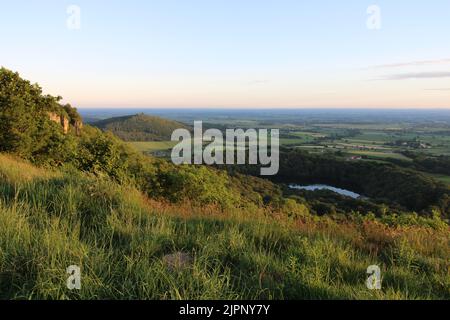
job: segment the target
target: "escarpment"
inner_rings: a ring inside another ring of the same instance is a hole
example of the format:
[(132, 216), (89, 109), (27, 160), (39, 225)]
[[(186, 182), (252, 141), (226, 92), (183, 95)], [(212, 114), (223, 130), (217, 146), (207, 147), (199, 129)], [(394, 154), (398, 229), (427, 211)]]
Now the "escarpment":
[(69, 133), (70, 129), (73, 128), (73, 132), (77, 135), (80, 135), (83, 127), (83, 123), (81, 117), (76, 113), (75, 109), (68, 105), (62, 107), (60, 112), (53, 111), (47, 113), (50, 120), (60, 125), (64, 133), (65, 134)]

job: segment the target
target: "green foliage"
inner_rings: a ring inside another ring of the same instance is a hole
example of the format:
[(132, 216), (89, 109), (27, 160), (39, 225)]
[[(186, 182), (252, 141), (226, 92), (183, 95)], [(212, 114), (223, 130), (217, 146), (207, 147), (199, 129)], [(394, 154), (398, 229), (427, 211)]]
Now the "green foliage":
[(159, 182), (159, 190), (154, 188), (155, 195), (166, 198), (176, 202), (189, 199), (201, 204), (216, 204), (226, 208), (237, 206), (242, 203), (239, 193), (233, 192), (233, 187), (229, 178), (224, 172), (214, 171), (203, 166), (195, 167), (186, 165), (175, 169), (172, 166), (168, 167), (159, 167), (156, 178)]
[[(14, 73), (2, 67), (0, 70), (0, 151), (14, 153), (24, 158), (51, 165), (63, 162), (68, 154), (72, 153), (74, 146), (74, 142), (70, 135), (66, 136), (62, 134), (63, 128), (49, 119), (49, 112), (70, 119), (66, 111), (59, 103), (60, 97), (53, 97), (49, 95), (43, 95), (42, 90), (37, 84), (32, 84), (28, 81), (21, 79), (18, 73)], [(70, 108), (71, 116), (75, 116), (76, 111)]]
[(427, 155), (422, 153), (412, 152), (404, 152), (405, 155), (413, 159), (413, 162), (409, 165), (419, 170), (437, 174), (441, 174), (450, 175), (450, 156), (446, 155), (434, 156)]
[[(8, 151), (13, 150), (24, 155), (30, 154), (32, 139), (33, 128), (31, 127), (32, 117), (25, 112), (25, 107), (23, 101), (12, 99), (11, 104), (15, 107), (6, 109), (3, 97), (0, 97), (1, 114), (0, 115), (0, 147), (2, 151)], [(21, 126), (14, 126), (13, 123), (19, 123), (24, 124)]]
[(284, 204), (281, 211), (289, 217), (294, 218), (302, 218), (307, 217), (311, 214), (310, 213), (309, 209), (306, 204), (300, 202), (295, 199), (291, 198), (289, 198), (284, 201)]
[(50, 167), (58, 167), (70, 162), (73, 161), (77, 151), (78, 145), (78, 141), (76, 137), (72, 135), (67, 135), (63, 134), (57, 124), (46, 122), (46, 125), (52, 126), (55, 128), (49, 131), (46, 141), (37, 152), (33, 153), (31, 160), (35, 163)]
[(447, 231), (449, 227), (447, 223), (441, 219), (439, 211), (433, 211), (432, 217), (426, 217), (420, 216), (416, 213), (403, 214), (399, 215), (395, 214), (387, 214), (380, 218), (380, 221), (389, 225), (396, 226), (419, 226), (430, 227), (434, 229)]
[(77, 111), (77, 109), (73, 107), (69, 104), (65, 104), (63, 107), (64, 110), (68, 116), (70, 120), (72, 125), (74, 125), (78, 122), (81, 122), (82, 120), (81, 116), (80, 115)]
[(102, 133), (98, 130), (92, 128), (90, 133), (84, 133), (80, 140), (76, 157), (73, 159), (76, 167), (81, 170), (87, 172), (91, 172), (98, 175), (106, 175), (118, 181), (125, 181), (127, 177), (128, 159), (128, 154), (124, 144), (119, 142), (111, 133)]

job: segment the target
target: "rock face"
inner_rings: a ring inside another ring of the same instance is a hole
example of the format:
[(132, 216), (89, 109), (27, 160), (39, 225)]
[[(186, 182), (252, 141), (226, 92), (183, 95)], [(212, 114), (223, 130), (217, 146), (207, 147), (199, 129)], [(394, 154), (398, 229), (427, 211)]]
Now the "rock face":
[(62, 116), (60, 118), (60, 122), (63, 128), (64, 135), (65, 134), (67, 134), (69, 130), (69, 121), (66, 117)]
[(73, 125), (75, 129), (76, 135), (80, 135), (81, 133), (82, 127), (83, 129), (83, 125), (82, 121), (75, 121)]
[(50, 120), (59, 124), (62, 126), (64, 134), (67, 134), (69, 130), (69, 121), (66, 117), (62, 115), (58, 115), (58, 114), (53, 112), (49, 112), (48, 114)]
[(80, 136), (83, 125), (82, 121), (77, 120), (72, 123), (70, 121), (66, 116), (57, 114), (58, 113), (53, 112), (49, 112), (48, 115), (50, 120), (61, 125), (61, 126), (63, 130), (64, 134), (68, 134), (70, 127), (71, 124), (75, 129), (75, 131), (78, 136), (79, 134)]
[(190, 267), (193, 264), (194, 260), (192, 256), (188, 253), (181, 252), (177, 252), (175, 253), (166, 255), (162, 258), (163, 262), (169, 269), (173, 271), (182, 269)]
[(55, 113), (49, 112), (48, 115), (49, 115), (49, 119), (52, 121), (57, 122), (55, 123), (60, 123), (60, 117), (59, 115)]

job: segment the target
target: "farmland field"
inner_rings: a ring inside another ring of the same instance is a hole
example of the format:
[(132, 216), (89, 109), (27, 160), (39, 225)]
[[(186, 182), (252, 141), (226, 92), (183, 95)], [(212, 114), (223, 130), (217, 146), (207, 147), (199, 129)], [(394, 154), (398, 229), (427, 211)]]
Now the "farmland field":
[(136, 148), (138, 150), (142, 152), (148, 152), (163, 151), (168, 150), (172, 148), (176, 145), (177, 142), (169, 141), (147, 141), (145, 142), (129, 142), (129, 144)]
[(348, 153), (358, 155), (371, 157), (376, 158), (390, 158), (408, 161), (412, 160), (402, 154), (390, 152), (370, 151), (364, 151), (350, 150), (352, 151), (348, 151)]
[[(412, 160), (402, 153), (406, 152), (421, 153), (431, 156), (450, 155), (450, 128), (443, 129), (439, 132), (429, 131), (424, 127), (415, 128), (404, 125), (379, 124), (363, 125), (358, 125), (338, 123), (334, 124), (330, 123), (325, 125), (312, 123), (308, 125), (303, 124), (299, 125), (280, 123), (276, 121), (271, 122), (266, 120), (262, 121), (253, 120), (243, 121), (234, 121), (230, 118), (225, 119), (209, 119), (207, 124), (210, 128), (216, 126), (221, 127), (246, 128), (251, 125), (256, 128), (280, 128), (280, 146), (290, 148), (298, 148), (311, 151), (329, 152), (333, 153), (340, 152), (347, 156), (360, 155), (374, 160), (388, 158), (407, 161)], [(140, 151), (145, 153), (166, 152), (177, 144), (171, 141), (142, 141), (129, 143)]]

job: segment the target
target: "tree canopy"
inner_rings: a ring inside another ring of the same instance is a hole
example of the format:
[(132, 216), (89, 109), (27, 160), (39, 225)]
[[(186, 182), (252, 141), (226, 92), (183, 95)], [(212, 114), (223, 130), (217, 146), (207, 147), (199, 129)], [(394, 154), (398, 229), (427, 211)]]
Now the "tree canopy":
[(0, 151), (14, 153), (28, 159), (37, 160), (51, 157), (55, 158), (61, 158), (73, 142), (73, 137), (70, 135), (65, 135), (60, 124), (50, 120), (49, 114), (53, 114), (59, 117), (64, 117), (71, 123), (82, 120), (75, 109), (68, 105), (64, 105), (60, 104), (61, 97), (56, 97), (49, 95), (44, 95), (41, 87), (37, 84), (33, 84), (28, 81), (21, 78), (19, 74), (1, 67), (0, 72)]

